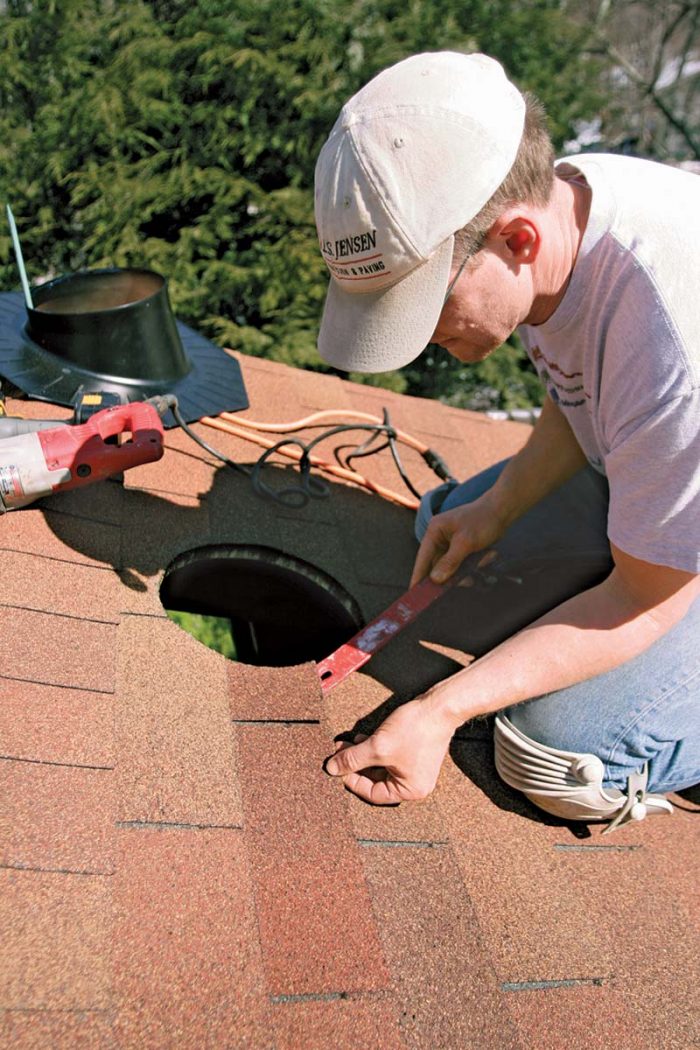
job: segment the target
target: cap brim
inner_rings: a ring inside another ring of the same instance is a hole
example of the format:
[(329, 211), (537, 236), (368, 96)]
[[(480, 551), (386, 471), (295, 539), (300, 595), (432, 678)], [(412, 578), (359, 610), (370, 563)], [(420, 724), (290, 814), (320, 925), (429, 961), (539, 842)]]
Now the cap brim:
[(319, 353), (326, 362), (341, 370), (359, 372), (382, 372), (401, 368), (415, 359), (430, 341), (441, 313), (450, 273), (454, 238), (450, 235), (427, 261), (412, 271), (395, 285), (379, 292), (353, 293), (344, 292), (334, 280), (330, 281), (318, 342)]

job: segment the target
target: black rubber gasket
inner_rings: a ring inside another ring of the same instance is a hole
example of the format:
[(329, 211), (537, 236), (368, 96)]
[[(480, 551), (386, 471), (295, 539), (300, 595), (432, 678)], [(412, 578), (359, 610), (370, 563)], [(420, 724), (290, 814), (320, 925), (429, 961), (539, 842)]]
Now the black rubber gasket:
[(307, 562), (278, 550), (263, 546), (234, 544), (202, 547), (179, 555), (167, 569), (160, 590), (161, 601), (166, 609), (230, 618), (240, 662), (271, 666), (289, 666), (323, 658), (354, 635), (365, 624), (360, 609), (354, 598), (331, 576)]

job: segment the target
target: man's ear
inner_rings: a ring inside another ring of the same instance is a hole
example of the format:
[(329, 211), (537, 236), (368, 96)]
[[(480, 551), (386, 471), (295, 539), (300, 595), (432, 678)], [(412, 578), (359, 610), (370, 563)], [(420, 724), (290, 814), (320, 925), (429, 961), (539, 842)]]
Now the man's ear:
[(511, 261), (520, 264), (532, 264), (536, 259), (540, 249), (541, 237), (539, 229), (536, 223), (526, 216), (519, 214), (510, 218), (503, 216), (503, 224), (498, 232), (499, 238), (506, 247), (510, 255)]

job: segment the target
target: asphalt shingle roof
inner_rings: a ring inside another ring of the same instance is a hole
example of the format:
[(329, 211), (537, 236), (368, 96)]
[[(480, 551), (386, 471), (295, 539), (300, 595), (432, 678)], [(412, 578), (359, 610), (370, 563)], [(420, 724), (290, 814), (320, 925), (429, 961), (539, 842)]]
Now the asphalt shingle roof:
[[(0, 805), (2, 821), (0, 864), (0, 1045), (15, 1048), (202, 1048), (500, 1050), (549, 1050), (582, 1045), (589, 1050), (687, 1050), (698, 1043), (698, 806), (682, 799), (672, 818), (649, 820), (601, 840), (599, 828), (567, 825), (539, 813), (495, 778), (489, 724), (479, 721), (458, 732), (434, 795), (423, 803), (385, 809), (366, 806), (321, 772), (336, 733), (374, 725), (389, 707), (467, 660), (479, 625), (460, 622), (457, 599), (444, 599), (365, 667), (322, 700), (313, 664), (272, 668), (231, 663), (198, 643), (167, 618), (158, 594), (164, 571), (181, 552), (213, 544), (263, 544), (305, 560), (336, 578), (371, 619), (405, 589), (415, 553), (411, 511), (345, 485), (332, 484), (330, 498), (293, 511), (260, 499), (247, 481), (214, 461), (181, 434), (168, 431), (163, 461), (128, 472), (123, 480), (53, 497), (0, 520)], [(253, 419), (290, 420), (320, 409), (391, 410), (394, 424), (426, 440), (463, 477), (517, 450), (527, 437), (527, 428), (254, 359), (241, 358)], [(258, 452), (238, 439), (201, 427), (201, 434), (235, 458), (250, 462)], [(391, 460), (381, 456), (362, 464), (374, 481), (400, 488)], [(421, 459), (408, 453), (405, 464), (421, 490), (435, 482)], [(23, 402), (9, 409), (61, 418), (63, 409)]]

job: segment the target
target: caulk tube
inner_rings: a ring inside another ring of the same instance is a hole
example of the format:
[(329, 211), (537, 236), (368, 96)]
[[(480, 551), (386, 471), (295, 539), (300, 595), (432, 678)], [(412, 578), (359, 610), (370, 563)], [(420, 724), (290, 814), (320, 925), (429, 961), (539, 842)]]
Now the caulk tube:
[(55, 487), (71, 479), (71, 471), (67, 466), (51, 471), (47, 466), (43, 448), (37, 432), (0, 440), (0, 513), (23, 507), (41, 497), (52, 493)]

